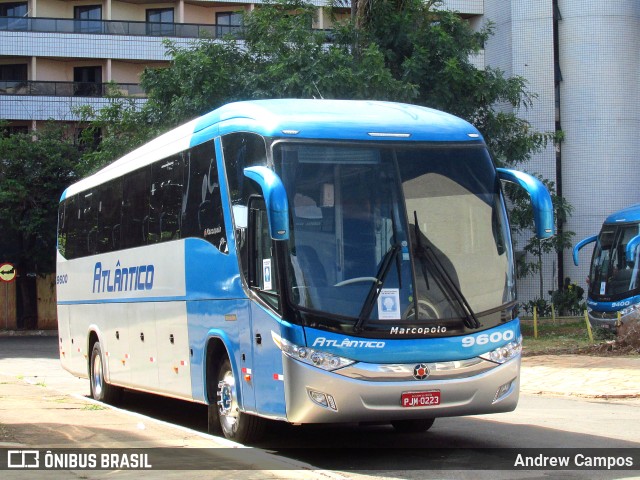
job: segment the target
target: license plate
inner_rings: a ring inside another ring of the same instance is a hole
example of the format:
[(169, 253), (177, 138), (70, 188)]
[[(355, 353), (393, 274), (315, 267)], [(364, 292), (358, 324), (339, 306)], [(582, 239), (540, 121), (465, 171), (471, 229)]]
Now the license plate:
[(405, 392), (401, 394), (401, 403), (402, 407), (422, 407), (439, 405), (441, 396), (440, 395), (440, 391), (426, 391), (422, 392)]

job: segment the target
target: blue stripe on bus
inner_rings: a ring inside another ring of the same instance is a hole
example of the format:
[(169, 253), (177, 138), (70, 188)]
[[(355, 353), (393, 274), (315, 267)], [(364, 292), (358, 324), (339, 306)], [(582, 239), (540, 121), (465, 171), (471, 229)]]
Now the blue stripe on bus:
[(452, 361), (472, 358), (491, 351), (519, 338), (521, 334), (519, 319), (510, 322), (491, 329), (472, 334), (446, 337), (382, 339), (368, 338), (341, 335), (306, 327), (307, 343), (308, 347), (324, 351), (355, 360), (374, 363), (402, 363), (425, 362)]
[(123, 298), (101, 299), (91, 300), (87, 299), (70, 301), (58, 301), (57, 305), (69, 305), (92, 304), (121, 303), (169, 302), (178, 301), (184, 301), (188, 300), (188, 296), (169, 296), (167, 297), (131, 297)]
[(618, 300), (614, 302), (608, 302), (596, 301), (590, 298), (588, 299), (587, 303), (594, 311), (611, 312), (620, 310), (623, 308), (640, 303), (640, 295), (636, 295)]

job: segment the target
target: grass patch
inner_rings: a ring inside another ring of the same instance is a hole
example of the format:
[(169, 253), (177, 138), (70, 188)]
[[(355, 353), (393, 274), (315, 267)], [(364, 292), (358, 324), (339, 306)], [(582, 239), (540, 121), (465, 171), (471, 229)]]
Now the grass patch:
[[(554, 324), (551, 320), (543, 319), (538, 322), (538, 337), (535, 339), (534, 332), (533, 322), (524, 322), (520, 325), (523, 337), (523, 355), (527, 356), (549, 354), (563, 354), (578, 353), (592, 345), (589, 339), (585, 321), (579, 321), (568, 323)], [(599, 341), (594, 339), (596, 343)]]
[(100, 405), (92, 404), (87, 404), (83, 406), (82, 410), (87, 410), (91, 411), (104, 410), (108, 408)]

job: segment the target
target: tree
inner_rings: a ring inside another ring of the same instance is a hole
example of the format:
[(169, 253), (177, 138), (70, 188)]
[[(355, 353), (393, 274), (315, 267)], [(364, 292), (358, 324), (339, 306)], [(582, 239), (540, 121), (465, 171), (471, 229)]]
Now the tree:
[(553, 132), (536, 132), (528, 122), (516, 116), (519, 109), (532, 107), (536, 95), (528, 91), (526, 80), (520, 76), (506, 77), (501, 70), (489, 67), (477, 68), (471, 61), (482, 49), (486, 41), (493, 33), (493, 26), (488, 24), (478, 31), (474, 31), (467, 22), (456, 13), (445, 9), (442, 0), (359, 0), (352, 29), (357, 32), (356, 48), (361, 49), (373, 44), (384, 54), (386, 66), (396, 78), (414, 85), (416, 89), (415, 103), (446, 111), (467, 120), (480, 130), (494, 158), (499, 165), (515, 165), (528, 161), (533, 153), (545, 147), (548, 142), (556, 140)]
[(14, 134), (10, 136), (0, 136), (0, 222), (3, 226), (2, 239), (3, 244), (1, 261), (12, 261), (21, 272), (50, 273), (55, 271), (55, 252), (58, 202), (65, 188), (76, 179), (75, 170), (80, 157), (79, 147), (73, 142), (73, 136), (59, 127), (49, 125), (37, 132)]
[(373, 44), (364, 48), (361, 55), (356, 58), (340, 29), (336, 32), (333, 43), (328, 44), (326, 33), (309, 28), (316, 14), (316, 6), (299, 0), (285, 0), (277, 4), (267, 4), (244, 16), (244, 39), (241, 43), (231, 36), (221, 41), (199, 41), (186, 48), (180, 48), (168, 43), (168, 51), (172, 58), (170, 69), (145, 69), (141, 82), (149, 96), (147, 111), (153, 110), (152, 119), (165, 119), (174, 124), (202, 114), (230, 101), (269, 98), (331, 98), (411, 100), (416, 96), (412, 85), (394, 77), (385, 66), (383, 54)]
[[(134, 99), (122, 97), (119, 93), (107, 96), (109, 103), (98, 111), (91, 105), (82, 106), (76, 109), (76, 113), (81, 117), (80, 125), (87, 125), (82, 131), (80, 137), (81, 142), (88, 147), (84, 149), (80, 162), (76, 166), (77, 172), (80, 177), (90, 174), (106, 164), (120, 157), (139, 146), (160, 132), (162, 127), (156, 122), (150, 121), (147, 117), (147, 110), (141, 110)], [(100, 142), (96, 146), (94, 139), (100, 137)], [(115, 88), (107, 92), (116, 91)]]
[[(560, 252), (572, 246), (572, 238), (576, 236), (574, 232), (559, 228), (571, 214), (573, 207), (563, 198), (556, 194), (554, 182), (538, 177), (550, 191), (554, 210), (554, 217), (556, 225), (556, 235), (548, 239), (541, 240), (532, 235), (522, 249), (534, 257), (536, 261), (528, 262), (523, 259), (517, 263), (517, 276), (521, 278), (538, 273), (539, 282), (539, 299), (543, 299), (545, 295), (543, 272), (543, 255), (554, 252)], [(531, 230), (533, 223), (533, 210), (526, 193), (522, 189), (508, 184), (505, 189), (512, 203), (510, 211), (510, 222), (512, 230), (515, 234), (527, 235)]]

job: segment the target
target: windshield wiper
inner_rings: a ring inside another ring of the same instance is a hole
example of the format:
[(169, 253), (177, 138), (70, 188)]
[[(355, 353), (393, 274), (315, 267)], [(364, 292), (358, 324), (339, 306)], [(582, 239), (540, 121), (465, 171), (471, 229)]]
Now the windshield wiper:
[[(442, 264), (440, 260), (429, 245), (424, 245), (421, 238), (424, 234), (421, 231), (418, 224), (417, 212), (414, 211), (415, 242), (418, 249), (418, 254), (417, 256), (420, 261), (427, 288), (429, 289), (427, 270), (427, 261), (432, 268), (428, 269), (433, 273), (437, 273), (441, 280), (443, 285), (447, 290), (450, 296), (454, 298), (462, 309), (465, 314), (465, 318), (463, 318), (464, 325), (468, 328), (475, 329), (479, 328), (481, 325), (466, 299), (460, 290)], [(419, 311), (416, 304), (415, 310), (416, 312), (416, 320)], [(417, 304), (417, 294), (415, 296)]]
[(389, 272), (394, 260), (400, 251), (401, 247), (400, 243), (393, 243), (383, 258), (377, 273), (373, 284), (371, 287), (365, 300), (357, 321), (354, 325), (354, 331), (359, 331), (364, 323), (369, 317), (382, 288), (386, 277)]

